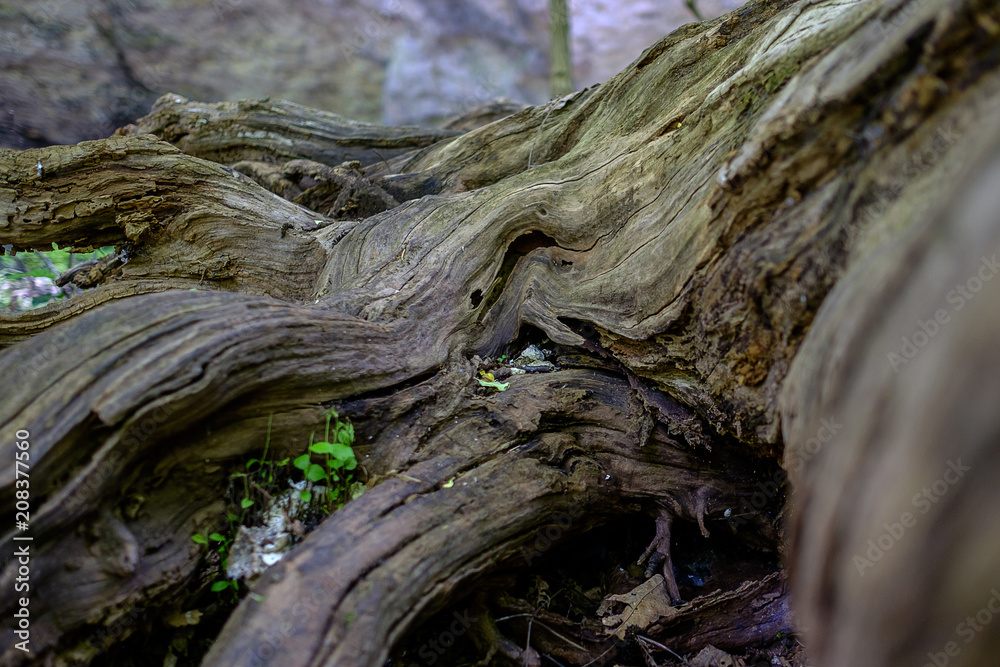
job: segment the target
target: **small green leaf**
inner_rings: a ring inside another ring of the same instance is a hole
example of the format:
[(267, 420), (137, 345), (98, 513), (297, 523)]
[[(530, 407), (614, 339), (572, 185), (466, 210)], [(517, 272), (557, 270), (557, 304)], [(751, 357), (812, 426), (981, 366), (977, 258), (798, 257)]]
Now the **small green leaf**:
[(339, 461), (344, 462), (355, 458), (353, 450), (350, 446), (341, 442), (334, 443), (331, 443), (331, 450), (330, 454)]
[(309, 449), (311, 452), (319, 454), (332, 454), (334, 450), (333, 449), (333, 444), (329, 442), (318, 442), (310, 446)]
[(310, 466), (310, 454), (303, 454), (295, 459), (293, 462), (294, 466), (304, 471)]
[(261, 464), (260, 460), (256, 459), (250, 459), (246, 464), (246, 468), (248, 469), (254, 464)]
[(223, 542), (227, 539), (222, 535), (218, 533), (213, 533), (209, 535), (209, 539), (219, 542)]
[(246, 509), (250, 507), (254, 504), (254, 501), (248, 498), (244, 497), (241, 501), (241, 507), (242, 509)]
[(508, 389), (510, 383), (490, 382), (486, 381), (482, 379), (477, 379), (481, 386), (494, 388), (500, 391), (504, 391)]
[(233, 513), (229, 512), (228, 514), (227, 512), (227, 519), (230, 523), (237, 522), (239, 521), (239, 517)]
[(337, 439), (338, 443), (349, 447), (353, 441), (353, 435), (349, 431), (345, 429), (346, 430), (340, 430), (337, 435)]
[(301, 500), (307, 503), (311, 502), (312, 498), (312, 492), (309, 490), (304, 490), (300, 492), (300, 496)]
[(209, 540), (202, 535), (197, 533), (192, 535), (192, 539), (195, 543), (207, 545)]
[(261, 595), (257, 593), (252, 592), (248, 594), (248, 597), (255, 601), (259, 603), (264, 601), (264, 597)]
[(312, 464), (305, 470), (305, 477), (309, 482), (318, 482), (326, 479), (326, 473), (320, 465)]
[(217, 581), (212, 585), (211, 590), (214, 592), (220, 592), (230, 587), (229, 581)]
[(289, 463), (290, 457), (287, 457), (277, 462), (276, 463), (277, 466), (285, 466)]
[(454, 483), (455, 477), (453, 477), (447, 482), (443, 484), (442, 483), (442, 488), (450, 488), (452, 487)]
[(353, 457), (344, 464), (344, 468), (347, 470), (354, 470), (357, 466), (357, 460)]

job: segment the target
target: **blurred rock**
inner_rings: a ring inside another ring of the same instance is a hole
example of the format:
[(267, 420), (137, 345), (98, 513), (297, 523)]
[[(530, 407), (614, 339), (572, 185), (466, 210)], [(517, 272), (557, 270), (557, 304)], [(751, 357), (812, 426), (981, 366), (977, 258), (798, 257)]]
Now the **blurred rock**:
[[(147, 112), (155, 99), (169, 90), (205, 102), (274, 96), (364, 120), (400, 124), (433, 124), (467, 112), (499, 97), (533, 105), (548, 100), (548, 0), (33, 0), (29, 3), (0, 0), (0, 146), (22, 148), (104, 137)], [(694, 18), (681, 0), (574, 0), (570, 4), (575, 83), (578, 89), (609, 78), (656, 40)], [(714, 16), (743, 4), (741, 0), (698, 0), (704, 15)]]

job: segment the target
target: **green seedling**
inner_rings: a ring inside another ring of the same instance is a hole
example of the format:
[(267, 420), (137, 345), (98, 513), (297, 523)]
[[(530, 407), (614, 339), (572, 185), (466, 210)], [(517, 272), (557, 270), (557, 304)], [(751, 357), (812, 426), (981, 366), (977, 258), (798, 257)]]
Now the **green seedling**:
[(238, 580), (232, 579), (225, 578), (228, 562), (228, 550), (233, 540), (219, 533), (215, 532), (206, 536), (198, 533), (192, 534), (192, 541), (205, 547), (212, 551), (214, 546), (210, 543), (215, 541), (218, 545), (214, 549), (220, 556), (222, 574), (219, 579), (212, 584), (211, 589), (214, 592), (221, 592), (231, 589), (234, 603), (238, 598), (239, 586)]
[[(302, 471), (306, 480), (315, 484), (322, 483), (326, 486), (327, 496), (324, 501), (325, 510), (330, 511), (359, 494), (357, 484), (352, 484), (351, 473), (358, 465), (352, 446), (354, 439), (354, 429), (350, 421), (341, 421), (336, 411), (331, 410), (326, 415), (326, 427), (324, 440), (320, 442), (313, 442), (313, 436), (310, 437), (309, 452), (298, 457), (291, 463)], [(302, 499), (308, 502), (312, 500), (312, 493), (308, 490), (302, 490), (301, 495)], [(313, 462), (313, 454), (320, 456), (321, 463)], [(333, 425), (331, 438), (331, 422)]]
[[(282, 470), (292, 466), (302, 471), (306, 480), (315, 484), (325, 484), (327, 491), (320, 500), (322, 509), (329, 513), (363, 492), (364, 485), (354, 480), (352, 472), (358, 465), (352, 446), (354, 439), (354, 429), (349, 420), (340, 420), (336, 411), (331, 410), (326, 415), (325, 440), (313, 443), (314, 435), (310, 437), (308, 452), (293, 460), (290, 456), (278, 461), (268, 459), (273, 415), (269, 416), (264, 449), (261, 458), (253, 458), (246, 462), (245, 471), (232, 474), (231, 479), (242, 478), (242, 492), (239, 499), (239, 514), (234, 506), (226, 515), (229, 526), (229, 534), (235, 536), (241, 525), (251, 525), (252, 512), (263, 513), (257, 500), (264, 499), (269, 501), (280, 493), (280, 485), (290, 476)], [(233, 603), (238, 600), (240, 587), (238, 580), (225, 577), (228, 566), (229, 549), (234, 539), (219, 533), (204, 534), (196, 533), (191, 536), (192, 541), (220, 555), (222, 575), (211, 584), (211, 591), (219, 593), (231, 592)], [(313, 499), (313, 492), (305, 488), (299, 496), (309, 504)]]
[[(273, 412), (269, 417), (264, 451), (261, 459), (254, 458), (247, 461), (246, 466), (247, 472), (250, 473), (253, 466), (257, 466), (258, 470), (264, 471), (263, 479), (268, 483), (274, 482), (274, 467), (282, 465), (282, 462), (269, 462), (267, 459), (273, 416)], [(284, 459), (286, 464), (288, 459)]]

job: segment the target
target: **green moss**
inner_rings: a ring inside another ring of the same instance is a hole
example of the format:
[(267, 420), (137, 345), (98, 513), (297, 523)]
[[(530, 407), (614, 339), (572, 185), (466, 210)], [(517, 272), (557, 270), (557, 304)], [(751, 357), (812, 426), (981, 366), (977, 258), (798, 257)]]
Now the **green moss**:
[(799, 63), (785, 63), (769, 72), (763, 83), (764, 89), (768, 94), (772, 94), (779, 90), (787, 81), (790, 78), (799, 71)]
[(781, 89), (787, 81), (799, 71), (800, 67), (798, 63), (783, 63), (771, 70), (764, 78), (763, 82), (753, 85), (740, 95), (736, 104), (737, 113), (742, 114), (750, 111), (754, 112), (771, 99), (777, 91)]

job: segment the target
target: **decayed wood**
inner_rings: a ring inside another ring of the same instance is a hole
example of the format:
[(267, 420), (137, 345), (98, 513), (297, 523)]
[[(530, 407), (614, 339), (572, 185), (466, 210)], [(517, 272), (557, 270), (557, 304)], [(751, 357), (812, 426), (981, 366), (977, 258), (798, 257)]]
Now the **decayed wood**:
[[(707, 644), (742, 651), (746, 646), (771, 641), (777, 633), (786, 632), (789, 624), (788, 596), (783, 589), (785, 582), (779, 572), (758, 580), (748, 581), (734, 589), (708, 593), (678, 607), (661, 621), (638, 631), (640, 635), (655, 637), (676, 654), (695, 653)], [(527, 630), (528, 619), (535, 621), (531, 643), (537, 650), (566, 664), (583, 665), (608, 649), (608, 631), (597, 622), (587, 618), (583, 623), (570, 621), (557, 613), (534, 606), (502, 593), (497, 596), (498, 617), (511, 618), (509, 622), (523, 631)], [(574, 637), (574, 644), (567, 642), (566, 637)], [(671, 658), (667, 652), (661, 652), (664, 658)]]
[[(419, 437), (423, 424), (443, 421), (429, 418), (424, 410), (410, 412), (393, 421), (415, 424), (395, 438), (381, 437), (386, 446), (364, 450), (377, 469), (400, 468), (419, 482), (393, 477), (370, 491), (367, 502), (349, 505), (328, 520), (311, 549), (301, 551), (269, 572), (260, 591), (264, 601), (240, 608), (206, 660), (211, 664), (227, 664), (268, 653), (278, 643), (284, 659), (293, 664), (367, 664), (373, 651), (379, 657), (427, 607), (447, 591), (458, 591), (492, 562), (518, 558), (527, 537), (540, 530), (553, 515), (584, 511), (574, 530), (585, 530), (645, 499), (668, 496), (686, 507), (703, 488), (710, 491), (709, 517), (725, 528), (724, 512), (753, 490), (749, 478), (722, 479), (700, 459), (702, 454), (658, 439), (641, 447), (627, 427), (638, 408), (621, 378), (591, 371), (562, 371), (521, 378), (506, 391), (454, 413), (432, 434)], [(332, 627), (323, 613), (306, 619), (287, 634), (275, 633), (273, 619), (295, 617), (297, 603), (322, 584), (325, 604), (336, 611)], [(371, 579), (365, 572), (376, 561), (391, 571), (411, 574), (405, 579)], [(563, 424), (557, 433), (545, 427), (545, 414), (558, 415)], [(396, 444), (417, 438), (421, 441), (416, 452)], [(302, 634), (323, 638), (319, 644), (296, 640)], [(270, 593), (277, 586), (287, 592)]]
[[(74, 644), (139, 604), (154, 618), (176, 610), (198, 569), (199, 554), (189, 535), (221, 525), (215, 504), (228, 473), (258, 451), (270, 414), (277, 456), (301, 446), (331, 404), (357, 421), (359, 457), (377, 485), (328, 519), (241, 604), (206, 658), (207, 665), (261, 660), (284, 665), (380, 665), (406, 632), (499, 564), (513, 565), (536, 529), (573, 505), (587, 509), (572, 534), (626, 513), (668, 511), (675, 520), (728, 526), (726, 511), (741, 508), (735, 527), (744, 542), (777, 548), (777, 490), (764, 506), (749, 501), (775, 477), (784, 436), (795, 448), (821, 416), (821, 389), (809, 388), (795, 405), (792, 387), (820, 381), (817, 352), (796, 356), (807, 333), (829, 350), (829, 334), (811, 334), (814, 316), (843, 273), (919, 227), (903, 213), (948, 200), (960, 176), (944, 168), (958, 160), (954, 141), (940, 142), (942, 126), (964, 133), (995, 101), (996, 8), (984, 0), (913, 0), (895, 3), (755, 3), (716, 21), (686, 27), (656, 45), (612, 81), (404, 155), (337, 173), (403, 204), (360, 220), (334, 221), (283, 199), (235, 170), (186, 154), (150, 136), (119, 136), (78, 146), (1, 153), (0, 241), (23, 248), (116, 243), (126, 254), (111, 281), (79, 298), (24, 315), (2, 316), (0, 373), (18, 380), (0, 399), (0, 423), (32, 432), (33, 530), (38, 548), (37, 650), (48, 656), (93, 661), (95, 649)], [(274, 163), (254, 174), (285, 195), (309, 191), (305, 159), (336, 169), (345, 154), (312, 145), (282, 153), (275, 146), (301, 143), (301, 128), (283, 130), (274, 107), (250, 103), (242, 111), (265, 111), (266, 137), (227, 134), (234, 108), (183, 103), (180, 121), (162, 103), (147, 122), (188, 151), (223, 160)], [(561, 348), (562, 371), (511, 378), (509, 390), (484, 399), (476, 393), (479, 357), (498, 354), (534, 328)], [(758, 624), (740, 630), (749, 642), (788, 624), (784, 595), (766, 578), (719, 599), (718, 619), (749, 599), (763, 611)], [(807, 593), (830, 572), (809, 561), (830, 534), (801, 532), (797, 545), (807, 603), (820, 610), (827, 599)], [(718, 643), (722, 630), (706, 617), (698, 632), (675, 627), (678, 646)], [(908, 168), (899, 156), (934, 150), (937, 168)], [(897, 182), (915, 195), (883, 186), (885, 169), (901, 166)], [(0, 501), (13, 500), (13, 473), (1, 470)], [(849, 293), (876, 313), (889, 296)], [(184, 134), (207, 110), (213, 134)], [(885, 215), (886, 204), (898, 198), (899, 214)], [(903, 276), (906, 256), (889, 263)], [(5, 584), (0, 606), (14, 605)]]
[(239, 173), (217, 164), (185, 155), (172, 146), (149, 135), (138, 137), (114, 137), (104, 140), (25, 151), (0, 151), (5, 166), (0, 195), (7, 199), (2, 224), (4, 241), (16, 250), (51, 249), (53, 243), (80, 248), (114, 244), (123, 249), (122, 280), (161, 281), (161, 287), (216, 289), (221, 288), (294, 300), (307, 299), (325, 258), (319, 241), (311, 232), (323, 226), (332, 234), (342, 233), (347, 224), (331, 225), (331, 220), (261, 189)]
[(229, 165), (242, 160), (280, 162), (297, 159), (306, 159), (332, 166), (356, 160), (365, 165), (384, 161), (401, 154), (458, 135), (457, 131), (417, 127), (385, 127), (346, 118), (333, 113), (310, 108), (285, 101), (251, 101), (212, 103), (193, 102), (169, 92), (158, 99), (149, 115), (119, 130), (118, 134), (135, 136), (153, 134), (175, 145), (186, 153)]
[(524, 110), (529, 106), (503, 98), (499, 98), (491, 102), (484, 103), (465, 112), (448, 119), (441, 124), (444, 129), (459, 131), (469, 131)]
[(994, 514), (997, 487), (1000, 377), (996, 344), (1000, 337), (1000, 262), (1000, 76), (993, 72), (975, 87), (962, 111), (925, 129), (939, 141), (924, 152), (895, 152), (887, 164), (887, 173), (919, 172), (919, 179), (900, 185), (899, 199), (871, 224), (870, 238), (890, 241), (865, 246), (826, 301), (794, 363), (780, 402), (786, 443), (785, 464), (797, 483), (791, 561), (801, 625), (809, 630), (810, 650), (821, 665), (862, 664), (881, 666), (909, 664), (990, 665), (1000, 650), (1000, 626), (988, 622), (1000, 608), (996, 569), (1000, 556), (1000, 539)]

